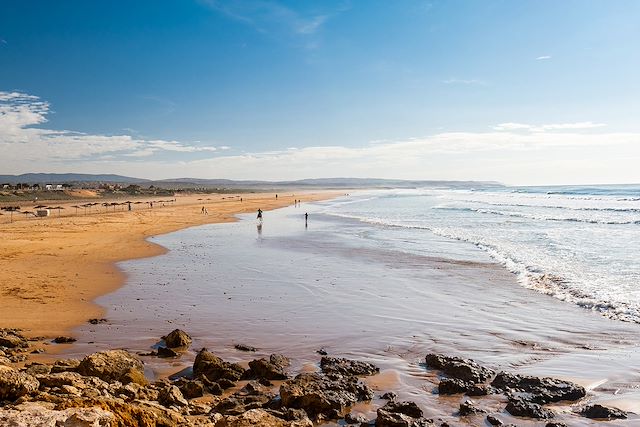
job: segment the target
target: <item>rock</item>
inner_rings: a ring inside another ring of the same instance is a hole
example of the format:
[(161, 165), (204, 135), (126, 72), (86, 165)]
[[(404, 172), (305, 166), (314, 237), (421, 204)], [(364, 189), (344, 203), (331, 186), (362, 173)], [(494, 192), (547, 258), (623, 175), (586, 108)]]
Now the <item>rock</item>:
[(511, 415), (530, 418), (543, 419), (552, 418), (554, 417), (554, 413), (538, 404), (519, 397), (509, 397), (509, 402), (506, 407), (506, 409)]
[(143, 381), (144, 377), (143, 371), (144, 367), (142, 362), (134, 355), (124, 350), (109, 350), (111, 351), (99, 352), (86, 356), (78, 366), (78, 372), (83, 375), (88, 376), (94, 376), (108, 382), (119, 381), (125, 384), (133, 381), (138, 382)]
[(93, 318), (88, 321), (89, 323), (94, 325), (98, 324), (107, 323), (108, 321), (107, 319), (103, 318)]
[(282, 405), (289, 408), (304, 409), (311, 418), (330, 418), (335, 419), (340, 418), (345, 408), (359, 401), (365, 401), (373, 399), (373, 393), (366, 385), (358, 381), (357, 377), (329, 377), (314, 373), (301, 373), (293, 379), (282, 384), (280, 388), (280, 394)]
[(41, 427), (58, 426), (81, 427), (104, 427), (111, 426), (115, 418), (112, 413), (99, 408), (72, 408), (61, 410), (53, 410), (40, 403), (32, 402), (28, 402), (20, 405), (14, 409), (7, 409), (0, 411), (0, 425), (16, 427)]
[(39, 382), (41, 387), (61, 387), (64, 385), (68, 385), (78, 387), (83, 387), (85, 383), (83, 378), (80, 374), (73, 372), (58, 372), (58, 373), (39, 375), (36, 376), (36, 378)]
[(581, 413), (585, 417), (593, 419), (605, 419), (609, 420), (614, 419), (627, 419), (627, 413), (619, 409), (607, 407), (599, 404), (593, 404), (595, 405), (590, 405), (584, 408)]
[(23, 396), (36, 392), (39, 387), (39, 383), (37, 379), (30, 375), (8, 367), (4, 367), (0, 371), (0, 401), (6, 400), (13, 401)]
[(565, 423), (555, 422), (550, 422), (545, 424), (545, 427), (568, 427)]
[(269, 380), (283, 380), (289, 378), (284, 369), (289, 365), (288, 359), (280, 355), (272, 355), (268, 361), (264, 358), (254, 360), (248, 363), (250, 369), (245, 375), (250, 378), (261, 378)]
[(0, 328), (0, 347), (13, 348), (28, 348), (29, 344), (27, 339), (19, 333), (19, 330), (15, 329)]
[(188, 406), (188, 401), (184, 397), (180, 391), (179, 388), (174, 385), (169, 385), (160, 391), (158, 398), (159, 403), (166, 407), (170, 407), (174, 406), (177, 407)]
[(79, 369), (80, 361), (75, 359), (64, 359), (55, 361), (51, 368), (51, 373), (61, 372), (65, 372), (69, 371), (73, 372)]
[(486, 418), (487, 421), (490, 425), (499, 427), (504, 425), (504, 424), (501, 420), (496, 417), (492, 415), (488, 415)]
[(222, 400), (214, 409), (218, 412), (224, 415), (239, 415), (248, 410), (266, 407), (265, 406), (276, 396), (267, 387), (263, 386), (257, 382), (253, 381), (247, 384), (243, 388), (226, 399)]
[(435, 354), (428, 354), (425, 359), (428, 366), (437, 369), (441, 370), (450, 377), (474, 383), (482, 383), (486, 381), (495, 374), (493, 370), (480, 366), (472, 360)]
[(323, 348), (319, 348), (321, 349), (316, 350), (316, 353), (323, 356), (325, 356), (329, 353)]
[(375, 423), (375, 427), (422, 427), (431, 426), (435, 425), (431, 421), (427, 420), (422, 417), (422, 412), (414, 402), (398, 402), (392, 401), (377, 410), (377, 417)]
[(396, 400), (397, 398), (397, 394), (394, 392), (385, 392), (381, 397), (381, 399), (388, 400)]
[(275, 416), (262, 409), (253, 409), (239, 415), (227, 415), (215, 423), (215, 427), (251, 427), (255, 426), (272, 427), (312, 427), (313, 425), (309, 419), (302, 420), (288, 421)]
[(170, 348), (164, 347), (159, 347), (157, 350), (157, 356), (161, 358), (179, 357), (179, 354)]
[[(244, 376), (245, 370), (242, 366), (226, 362), (203, 348), (196, 357), (193, 367), (194, 375), (197, 377), (203, 375), (209, 380), (215, 382), (219, 382), (223, 379), (230, 381), (237, 381)], [(221, 383), (221, 387), (228, 388), (223, 386)]]
[(200, 397), (204, 395), (205, 388), (204, 384), (200, 381), (194, 380), (184, 380), (178, 386), (185, 398), (190, 399)]
[(478, 407), (474, 401), (470, 400), (466, 400), (460, 404), (459, 412), (460, 416), (465, 416), (473, 414), (482, 413), (487, 412), (482, 409)]
[(346, 415), (344, 419), (347, 424), (358, 424), (360, 425), (368, 423), (368, 419), (362, 414), (355, 414), (351, 412)]
[(173, 348), (188, 347), (192, 342), (191, 337), (185, 332), (179, 329), (176, 329), (163, 338), (168, 348)]
[(25, 366), (25, 373), (32, 375), (45, 375), (50, 373), (51, 371), (51, 366), (39, 363), (32, 363)]
[(367, 376), (379, 373), (379, 368), (370, 363), (351, 360), (343, 358), (336, 358), (325, 356), (321, 358), (320, 367), (323, 372), (329, 374), (334, 374), (358, 376)]
[(254, 352), (258, 350), (254, 347), (243, 344), (237, 344), (233, 347), (240, 351), (249, 352)]
[(444, 395), (450, 395), (454, 394), (465, 393), (473, 387), (473, 383), (454, 378), (446, 378), (441, 380), (438, 386), (438, 390), (439, 394)]
[(512, 391), (517, 391), (532, 394), (526, 399), (540, 404), (563, 401), (563, 400), (574, 401), (586, 396), (586, 390), (582, 386), (566, 381), (550, 378), (542, 378), (527, 376), (523, 376), (500, 372), (491, 383), (492, 386), (505, 392)]
[(64, 336), (58, 336), (53, 340), (54, 342), (59, 344), (66, 343), (72, 343), (77, 341), (77, 339), (72, 337)]

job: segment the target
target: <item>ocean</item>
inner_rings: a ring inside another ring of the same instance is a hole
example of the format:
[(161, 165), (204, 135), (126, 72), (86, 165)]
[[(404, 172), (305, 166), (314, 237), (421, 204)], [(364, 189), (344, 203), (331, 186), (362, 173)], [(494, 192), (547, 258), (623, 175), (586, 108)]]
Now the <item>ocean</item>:
[[(597, 402), (640, 413), (638, 322), (639, 297), (635, 287), (638, 277), (638, 192), (636, 187), (558, 188), (520, 188), (489, 187), (362, 191), (330, 200), (264, 212), (263, 222), (256, 222), (255, 214), (238, 215), (238, 222), (198, 226), (148, 239), (169, 249), (164, 255), (118, 263), (127, 278), (125, 286), (96, 300), (106, 308), (107, 324), (81, 326), (73, 333), (79, 340), (63, 354), (69, 358), (113, 347), (145, 352), (158, 345), (160, 337), (179, 327), (194, 337), (190, 351), (177, 359), (143, 358), (150, 377), (188, 371), (198, 349), (205, 347), (226, 360), (243, 363), (278, 352), (292, 358), (291, 373), (317, 369), (320, 349), (331, 355), (372, 362), (381, 368), (381, 374), (366, 381), (378, 392), (395, 391), (400, 399), (418, 402), (428, 416), (455, 422), (459, 399), (437, 395), (438, 374), (424, 367), (424, 357), (429, 352), (468, 357), (497, 370), (576, 381), (588, 389), (589, 397), (580, 403)], [(572, 405), (558, 405), (559, 420), (582, 426), (592, 423), (574, 415)], [(250, 354), (236, 350), (234, 344), (247, 344), (259, 350)], [(373, 418), (378, 399), (362, 409)], [(505, 403), (497, 400), (493, 404), (499, 412)], [(537, 425), (517, 419), (518, 425)], [(621, 425), (633, 425), (637, 417)], [(505, 422), (516, 422), (503, 414)]]
[(389, 238), (395, 234), (403, 234), (402, 229), (411, 229), (411, 237), (397, 245), (397, 250), (409, 253), (424, 253), (425, 249), (418, 244), (421, 234), (433, 234), (468, 243), (481, 249), (516, 275), (522, 286), (603, 314), (617, 320), (640, 322), (640, 186), (495, 187), (476, 189), (440, 189), (390, 190), (361, 194), (346, 202), (337, 202), (326, 207), (324, 214), (355, 219), (389, 229)]

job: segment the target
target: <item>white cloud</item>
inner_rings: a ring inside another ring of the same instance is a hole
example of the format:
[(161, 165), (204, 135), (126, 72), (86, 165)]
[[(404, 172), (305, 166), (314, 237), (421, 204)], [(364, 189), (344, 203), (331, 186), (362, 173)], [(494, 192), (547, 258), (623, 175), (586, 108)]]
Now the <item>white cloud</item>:
[(96, 135), (64, 130), (54, 130), (36, 127), (47, 123), (51, 105), (35, 96), (16, 92), (0, 92), (0, 162), (2, 169), (10, 168), (14, 163), (39, 162), (66, 162), (74, 160), (88, 159), (94, 156), (104, 156), (147, 157), (162, 152), (175, 152), (188, 153), (217, 151), (217, 147), (191, 145), (176, 141), (148, 140), (127, 135)]
[(494, 130), (503, 131), (515, 131), (517, 130), (535, 132), (543, 132), (553, 130), (583, 130), (597, 128), (606, 126), (606, 124), (600, 123), (595, 123), (588, 121), (584, 122), (566, 123), (549, 124), (535, 125), (509, 122), (507, 123), (501, 123), (493, 127)]
[(546, 55), (542, 56), (541, 56), (534, 58), (537, 60), (548, 60), (552, 58), (552, 56)]

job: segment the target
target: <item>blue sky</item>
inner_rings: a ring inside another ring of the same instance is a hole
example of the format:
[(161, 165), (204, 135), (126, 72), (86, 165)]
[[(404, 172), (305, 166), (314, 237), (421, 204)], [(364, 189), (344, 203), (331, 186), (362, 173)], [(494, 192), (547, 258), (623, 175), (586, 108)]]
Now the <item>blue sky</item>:
[(259, 0), (93, 1), (55, 1), (6, 0), (0, 3), (0, 146), (0, 173), (47, 172), (111, 172), (151, 178), (190, 176), (201, 177), (287, 179), (328, 176), (391, 177), (421, 179), (486, 179), (518, 184), (640, 182), (640, 72), (640, 2), (634, 1), (292, 1)]

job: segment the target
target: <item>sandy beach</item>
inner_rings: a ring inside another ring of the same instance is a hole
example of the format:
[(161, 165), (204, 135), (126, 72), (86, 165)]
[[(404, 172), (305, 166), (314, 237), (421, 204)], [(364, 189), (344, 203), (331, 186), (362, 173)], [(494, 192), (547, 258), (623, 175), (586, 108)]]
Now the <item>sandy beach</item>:
[[(145, 203), (132, 204), (132, 212), (125, 206), (116, 207), (116, 211), (99, 205), (85, 215), (83, 209), (76, 210), (77, 200), (61, 204), (64, 210), (53, 211), (49, 218), (28, 218), (16, 213), (12, 224), (5, 213), (0, 230), (0, 268), (2, 272), (0, 298), (0, 326), (20, 328), (29, 336), (54, 336), (66, 334), (74, 327), (103, 315), (104, 309), (93, 302), (95, 298), (116, 289), (124, 283), (125, 276), (114, 264), (120, 261), (159, 255), (166, 250), (161, 246), (148, 242), (147, 238), (202, 224), (234, 221), (234, 214), (254, 212), (259, 208), (268, 210), (293, 204), (294, 200), (312, 201), (334, 197), (330, 192), (274, 195), (269, 193), (231, 195), (202, 194), (177, 197), (175, 202), (156, 202), (152, 209), (147, 202), (155, 199), (148, 198), (137, 200)], [(202, 214), (202, 207), (206, 208), (208, 214)], [(101, 204), (110, 200), (98, 200)]]

